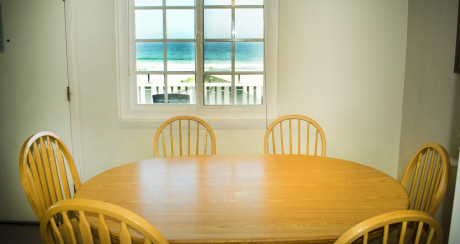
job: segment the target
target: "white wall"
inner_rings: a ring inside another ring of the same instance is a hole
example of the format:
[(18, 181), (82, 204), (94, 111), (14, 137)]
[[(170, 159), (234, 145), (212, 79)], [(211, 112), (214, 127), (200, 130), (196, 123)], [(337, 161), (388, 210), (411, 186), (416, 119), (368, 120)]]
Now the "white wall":
[(436, 215), (441, 222), (447, 236), (449, 228), (457, 167), (458, 151), (460, 144), (460, 75), (453, 72), (457, 25), (458, 0), (418, 0), (409, 2), (408, 20), (406, 70), (404, 91), (403, 114), (402, 119), (398, 177), (401, 177), (412, 156), (420, 146), (432, 141), (438, 143), (447, 149), (451, 157), (451, 171), (448, 188), (443, 202)]
[(370, 165), (395, 177), (399, 143), (405, 55), (407, 6), (407, 1), (370, 1), (354, 0), (342, 1), (290, 0), (280, 1), (278, 101), (281, 114), (299, 113), (311, 116), (324, 128), (327, 140), (327, 155), (354, 161)]
[[(279, 4), (279, 38), (278, 103), (280, 114), (303, 114), (312, 117), (323, 126), (327, 139), (327, 155), (355, 161), (375, 167), (391, 175), (396, 176), (402, 101), (406, 35), (407, 1), (394, 0), (382, 1), (349, 0), (345, 1), (303, 0), (281, 0)], [(82, 0), (73, 2), (73, 18), (76, 60), (75, 66), (78, 102), (80, 146), (80, 159), (83, 165), (81, 175), (84, 181), (104, 170), (132, 161), (153, 157), (153, 142), (154, 128), (136, 129), (121, 129), (118, 122), (115, 31), (115, 1), (109, 0), (94, 1)], [(216, 130), (217, 154), (263, 154), (263, 130)]]

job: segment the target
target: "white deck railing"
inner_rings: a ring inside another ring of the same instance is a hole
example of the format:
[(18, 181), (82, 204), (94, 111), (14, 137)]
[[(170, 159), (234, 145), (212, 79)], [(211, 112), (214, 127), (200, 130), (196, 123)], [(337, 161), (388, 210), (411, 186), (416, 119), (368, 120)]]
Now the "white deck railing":
[[(205, 83), (204, 96), (206, 106), (207, 105), (231, 105), (232, 103), (231, 93), (232, 87), (230, 83)], [(235, 88), (236, 96), (235, 104), (242, 105), (246, 105), (263, 104), (263, 86), (256, 84), (249, 84), (245, 83), (243, 84), (236, 84)], [(153, 102), (152, 95), (164, 93), (164, 85), (148, 84), (138, 85), (138, 103), (143, 104), (152, 104)], [(169, 86), (168, 94), (186, 94), (190, 96), (190, 104), (196, 104), (195, 95), (195, 83), (182, 83), (174, 86)]]

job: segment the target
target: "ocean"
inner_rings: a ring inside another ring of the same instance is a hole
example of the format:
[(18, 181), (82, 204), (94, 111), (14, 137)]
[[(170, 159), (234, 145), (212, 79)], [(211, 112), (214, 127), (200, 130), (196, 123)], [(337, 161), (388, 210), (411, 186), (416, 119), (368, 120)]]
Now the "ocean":
[[(235, 42), (235, 71), (263, 71), (264, 47), (264, 42)], [(207, 72), (227, 72), (231, 71), (232, 59), (231, 42), (204, 42), (204, 70)], [(168, 71), (195, 71), (195, 44), (192, 42), (172, 42), (167, 44), (167, 63)], [(154, 43), (140, 42), (136, 44), (136, 58), (138, 71), (163, 71), (165, 58), (164, 51), (164, 43)]]

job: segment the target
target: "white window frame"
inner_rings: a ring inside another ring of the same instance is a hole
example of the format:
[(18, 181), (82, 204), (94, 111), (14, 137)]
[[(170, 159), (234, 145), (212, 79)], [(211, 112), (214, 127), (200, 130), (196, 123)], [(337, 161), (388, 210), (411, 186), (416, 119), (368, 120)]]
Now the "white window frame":
[(179, 115), (190, 115), (199, 117), (213, 124), (213, 129), (265, 129), (267, 125), (267, 120), (271, 120), (277, 117), (277, 67), (278, 39), (278, 0), (265, 0), (265, 25), (265, 50), (264, 67), (265, 71), (264, 96), (264, 105), (202, 105), (198, 96), (202, 96), (202, 84), (196, 83), (197, 104), (137, 104), (137, 85), (134, 59), (131, 55), (135, 55), (134, 22), (134, 15), (130, 13), (134, 7), (134, 0), (118, 0), (116, 8), (117, 62), (118, 96), (118, 111), (120, 128), (155, 128), (166, 119)]

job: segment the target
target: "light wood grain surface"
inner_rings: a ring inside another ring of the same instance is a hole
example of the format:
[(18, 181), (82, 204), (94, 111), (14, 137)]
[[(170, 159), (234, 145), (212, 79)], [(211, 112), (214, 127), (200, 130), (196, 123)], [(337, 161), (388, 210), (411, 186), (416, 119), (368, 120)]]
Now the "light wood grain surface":
[(172, 243), (243, 243), (300, 242), (307, 243), (332, 242), (354, 225), (366, 219), (385, 212), (408, 209), (408, 198), (405, 189), (393, 178), (375, 169), (348, 161), (325, 157), (316, 157), (281, 155), (237, 155), (227, 156), (216, 155), (151, 159), (128, 164), (104, 172), (84, 183), (74, 197), (95, 199), (113, 203), (133, 211), (150, 222)]

